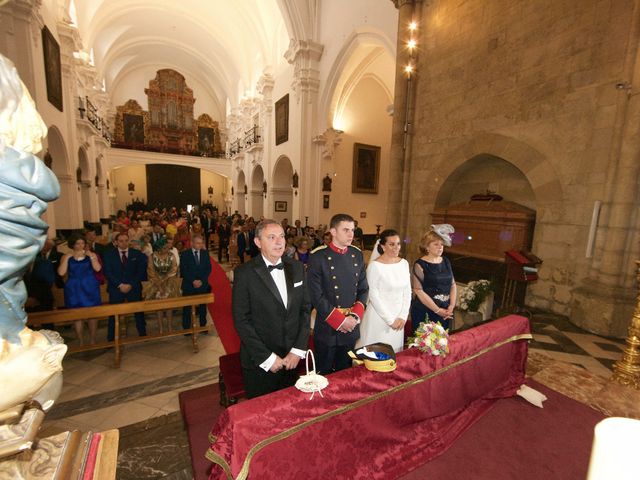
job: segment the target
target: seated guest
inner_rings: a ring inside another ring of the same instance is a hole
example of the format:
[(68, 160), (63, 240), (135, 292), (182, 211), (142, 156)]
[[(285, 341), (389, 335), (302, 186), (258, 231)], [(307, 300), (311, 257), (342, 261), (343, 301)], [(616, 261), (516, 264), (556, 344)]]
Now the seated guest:
[(420, 243), (419, 248), (423, 256), (414, 263), (412, 271), (412, 285), (415, 296), (411, 308), (412, 323), (414, 331), (421, 322), (429, 321), (440, 323), (446, 330), (450, 329), (456, 300), (457, 289), (450, 262), (443, 254), (444, 246), (451, 246), (450, 233), (453, 233), (453, 228), (447, 224), (432, 225), (432, 229), (425, 234)]
[(366, 272), (367, 281), (369, 286), (369, 294), (368, 305), (363, 316), (360, 339), (356, 343), (356, 348), (378, 342), (386, 343), (392, 346), (396, 352), (402, 351), (404, 342), (404, 326), (408, 317), (412, 292), (409, 265), (407, 261), (399, 256), (401, 248), (401, 241), (397, 231), (389, 229), (382, 232), (377, 242)]
[(305, 282), (304, 268), (301, 263), (283, 256), (285, 245), (285, 238), (282, 226), (274, 220), (264, 220), (257, 225), (254, 241), (262, 254), (235, 269), (232, 302), (234, 323), (241, 340), (240, 354), (246, 393), (251, 398), (293, 385), (297, 378), (296, 369), (301, 358), (304, 358), (308, 343), (310, 328), (310, 304)]
[[(101, 265), (96, 254), (85, 249), (85, 239), (78, 235), (69, 238), (67, 243), (72, 252), (64, 255), (61, 260), (57, 271), (60, 276), (68, 275), (64, 288), (65, 308), (87, 307), (101, 305), (101, 300), (99, 282), (94, 273), (102, 270)], [(97, 319), (88, 319), (90, 340), (91, 345), (96, 343)], [(84, 345), (83, 332), (83, 320), (73, 322), (80, 345)]]
[[(143, 290), (143, 299), (148, 300), (161, 299), (178, 297), (180, 294), (180, 280), (177, 276), (178, 269), (178, 265), (171, 251), (166, 238), (164, 236), (154, 243), (154, 251), (150, 257), (148, 263), (147, 272), (148, 282)], [(171, 331), (172, 315), (172, 310), (158, 311), (158, 328), (160, 333), (163, 333), (163, 320), (165, 317), (168, 330)]]
[(296, 240), (295, 236), (291, 234), (286, 234), (285, 236), (286, 240), (285, 251), (284, 255), (290, 258), (294, 258), (294, 257), (296, 250), (295, 240)]
[[(118, 233), (115, 237), (116, 248), (106, 251), (104, 259), (104, 270), (108, 285), (109, 303), (116, 304), (141, 300), (142, 282), (146, 277), (147, 263), (147, 257), (138, 250), (129, 248), (129, 236), (125, 233)], [(135, 317), (136, 327), (140, 336), (147, 336), (144, 312), (136, 312)], [(115, 336), (115, 317), (109, 317), (107, 337), (108, 341), (113, 341)]]
[(332, 235), (330, 231), (328, 231), (324, 233), (322, 237), (322, 245), (328, 246), (331, 244), (332, 240)]
[[(205, 248), (204, 241), (201, 235), (195, 235), (192, 240), (192, 248), (182, 251), (180, 259), (180, 271), (182, 279), (182, 288), (183, 296), (193, 295), (207, 293), (211, 291), (208, 279), (212, 269), (209, 253)], [(192, 306), (183, 307), (183, 329), (191, 328), (191, 316)], [(200, 326), (205, 326), (207, 321), (206, 314), (206, 304), (202, 304), (197, 306)]]

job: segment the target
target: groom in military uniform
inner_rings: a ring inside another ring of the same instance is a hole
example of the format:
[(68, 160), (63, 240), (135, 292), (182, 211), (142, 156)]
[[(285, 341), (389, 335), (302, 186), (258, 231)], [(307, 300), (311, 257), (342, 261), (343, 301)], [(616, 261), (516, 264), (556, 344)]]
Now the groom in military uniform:
[(365, 267), (362, 252), (351, 244), (354, 237), (354, 219), (348, 214), (338, 214), (333, 216), (330, 222), (331, 242), (327, 245), (320, 246), (312, 252), (308, 263), (307, 280), (312, 305), (317, 311), (314, 334), (317, 368), (319, 373), (326, 374), (347, 368), (352, 365), (348, 352), (353, 349), (360, 335), (359, 326), (368, 296), (368, 286), (365, 274)]

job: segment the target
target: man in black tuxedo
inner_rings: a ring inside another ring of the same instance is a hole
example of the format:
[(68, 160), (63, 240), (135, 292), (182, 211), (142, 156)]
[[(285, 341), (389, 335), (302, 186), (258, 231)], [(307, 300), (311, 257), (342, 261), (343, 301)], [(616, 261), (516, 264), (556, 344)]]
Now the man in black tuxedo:
[(310, 329), (310, 302), (305, 284), (304, 267), (302, 263), (283, 256), (286, 247), (285, 236), (281, 225), (274, 220), (263, 220), (257, 225), (254, 242), (260, 251), (260, 255), (235, 269), (232, 302), (234, 323), (241, 340), (240, 354), (246, 394), (251, 398), (293, 385), (297, 379), (296, 368), (307, 351)]
[(208, 251), (210, 248), (210, 237), (215, 231), (216, 227), (216, 223), (210, 208), (206, 207), (203, 212), (200, 218), (201, 226), (202, 224), (202, 231), (204, 236), (206, 248)]
[[(182, 279), (182, 288), (183, 296), (201, 294), (210, 292), (211, 288), (208, 281), (212, 269), (210, 256), (208, 251), (204, 247), (204, 241), (201, 235), (194, 235), (191, 242), (192, 248), (182, 251), (180, 258), (180, 272)], [(191, 306), (183, 307), (183, 328), (187, 329), (191, 328)], [(206, 304), (202, 304), (197, 306), (200, 326), (206, 326)]]
[[(146, 279), (147, 263), (147, 256), (136, 249), (129, 248), (129, 238), (127, 233), (119, 233), (115, 235), (115, 247), (104, 251), (103, 265), (104, 273), (107, 280), (107, 289), (109, 296), (109, 303), (115, 304), (138, 301), (142, 300), (142, 281)], [(147, 336), (144, 312), (136, 312), (135, 317), (136, 327), (140, 336)], [(107, 341), (113, 341), (115, 334), (115, 318), (109, 316), (107, 337)]]

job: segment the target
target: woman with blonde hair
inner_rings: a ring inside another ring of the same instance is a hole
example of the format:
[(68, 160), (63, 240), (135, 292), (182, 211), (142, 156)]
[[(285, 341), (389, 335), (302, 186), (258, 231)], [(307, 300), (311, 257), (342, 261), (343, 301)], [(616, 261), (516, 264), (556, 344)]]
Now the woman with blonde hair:
[(443, 256), (444, 246), (451, 246), (451, 235), (454, 231), (453, 227), (447, 223), (437, 225), (431, 225), (431, 229), (422, 237), (419, 248), (423, 255), (413, 264), (411, 280), (414, 296), (411, 308), (412, 323), (414, 331), (421, 322), (429, 321), (439, 323), (447, 330), (451, 328), (451, 322), (456, 301), (457, 290), (450, 261)]

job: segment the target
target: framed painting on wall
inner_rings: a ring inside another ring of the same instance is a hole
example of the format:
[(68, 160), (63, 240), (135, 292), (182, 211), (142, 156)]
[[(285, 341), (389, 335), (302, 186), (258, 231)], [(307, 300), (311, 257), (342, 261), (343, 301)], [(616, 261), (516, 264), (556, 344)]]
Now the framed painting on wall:
[(123, 114), (123, 126), (125, 143), (129, 145), (144, 145), (144, 120), (142, 115), (126, 114)]
[(59, 111), (63, 112), (63, 99), (61, 75), (61, 70), (60, 47), (53, 35), (45, 25), (42, 30), (42, 38), (47, 96), (49, 102), (56, 107)]
[(354, 150), (352, 180), (352, 193), (361, 193), (378, 194), (378, 189), (380, 162), (380, 155), (381, 147), (357, 143), (354, 143)]
[(275, 103), (275, 144), (278, 145), (287, 141), (288, 141), (289, 119), (289, 93)]
[(287, 202), (285, 201), (275, 201), (275, 212), (287, 212)]

